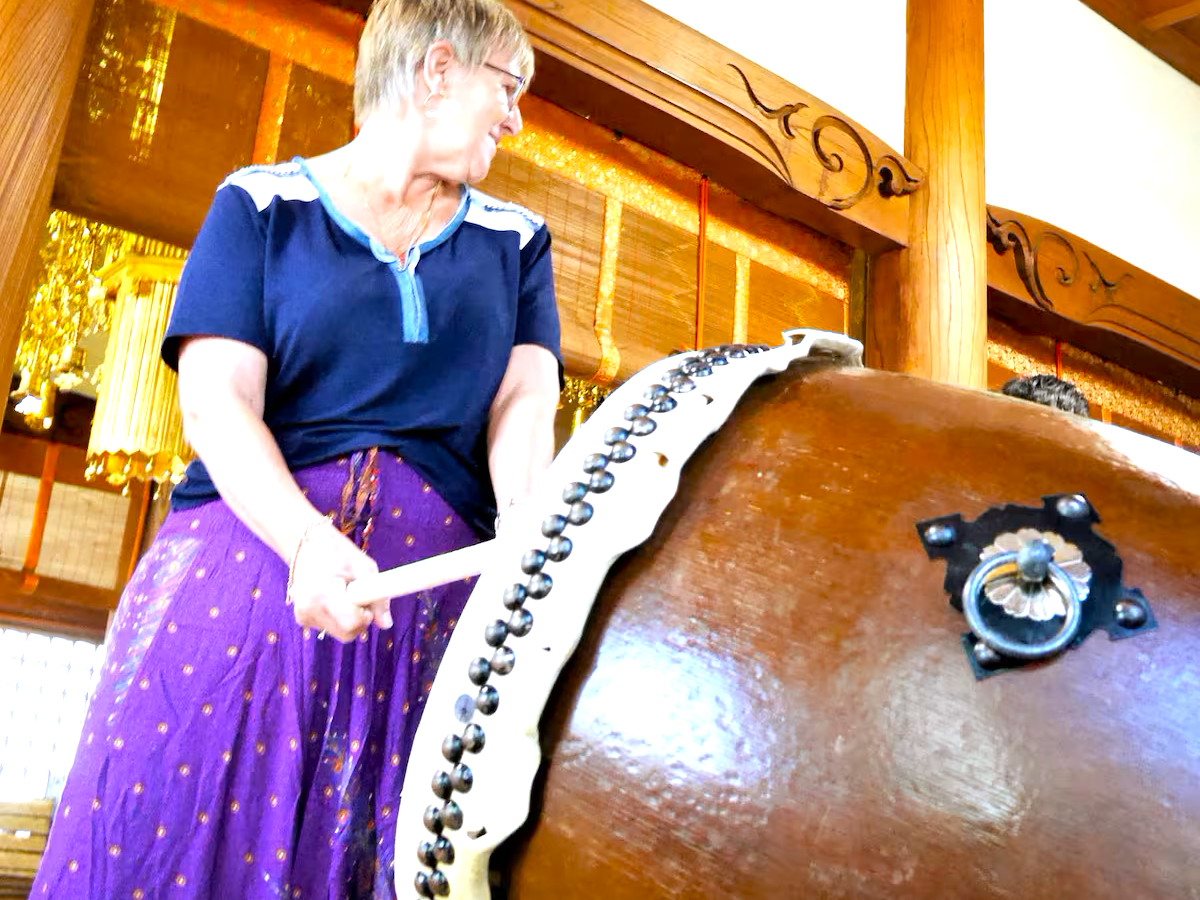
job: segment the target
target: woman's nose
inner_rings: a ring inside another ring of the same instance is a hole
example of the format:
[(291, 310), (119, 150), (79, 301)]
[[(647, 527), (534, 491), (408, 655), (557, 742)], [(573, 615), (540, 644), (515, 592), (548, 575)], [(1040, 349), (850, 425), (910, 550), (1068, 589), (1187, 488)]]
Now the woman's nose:
[(510, 135), (516, 135), (522, 130), (523, 122), (519, 107), (519, 105), (514, 105), (505, 119), (501, 124), (502, 129)]

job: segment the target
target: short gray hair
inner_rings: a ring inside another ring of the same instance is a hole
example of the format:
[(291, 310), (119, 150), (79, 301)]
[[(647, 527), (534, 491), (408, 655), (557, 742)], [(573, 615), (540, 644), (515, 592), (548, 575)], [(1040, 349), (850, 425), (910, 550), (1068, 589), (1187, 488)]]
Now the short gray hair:
[(391, 105), (397, 107), (413, 100), (416, 70), (422, 65), (427, 49), (438, 40), (448, 40), (459, 63), (471, 69), (480, 66), (489, 54), (496, 51), (510, 53), (522, 75), (531, 76), (533, 69), (533, 54), (527, 37), (511, 11), (499, 0), (375, 0), (360, 39), (355, 70), (354, 99), (355, 123), (360, 124), (369, 112)]
[(1072, 383), (1047, 373), (1013, 377), (1005, 382), (1001, 389), (1001, 393), (1086, 417), (1090, 415), (1089, 403), (1081, 391)]

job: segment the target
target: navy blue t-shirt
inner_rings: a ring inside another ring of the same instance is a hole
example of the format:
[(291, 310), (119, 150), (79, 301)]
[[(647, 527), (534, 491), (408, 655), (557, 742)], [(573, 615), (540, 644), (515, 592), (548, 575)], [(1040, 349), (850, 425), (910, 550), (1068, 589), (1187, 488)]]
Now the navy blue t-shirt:
[[(539, 216), (465, 187), (456, 213), (440, 234), (413, 249), (404, 264), (337, 210), (301, 160), (285, 164), (247, 168), (232, 175), (220, 186), (186, 263), (162, 349), (164, 362), (175, 369), (182, 337), (205, 335), (231, 338), (261, 349), (268, 359), (264, 418), (291, 470), (371, 447), (387, 448), (401, 455), (477, 530), (488, 534), (496, 511), (485, 450), (489, 410), (515, 344), (537, 344), (552, 351), (561, 363), (560, 328), (555, 300), (548, 231)], [(186, 508), (219, 496), (202, 462), (196, 459), (172, 494), (172, 507)]]

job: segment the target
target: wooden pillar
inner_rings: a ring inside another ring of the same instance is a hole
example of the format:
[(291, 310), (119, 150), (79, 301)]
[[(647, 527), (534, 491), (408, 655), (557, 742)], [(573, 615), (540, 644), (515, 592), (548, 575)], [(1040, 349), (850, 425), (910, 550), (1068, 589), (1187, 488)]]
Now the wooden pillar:
[(0, 359), (4, 366), (5, 389), (15, 355), (28, 298), (34, 262), (49, 211), (49, 203), (68, 118), (70, 102), (81, 63), (93, 0), (6, 0), (0, 4)]
[(986, 260), (983, 119), (984, 115), (983, 0), (908, 0), (905, 132), (905, 155), (929, 173), (925, 185), (909, 196), (909, 247), (879, 256), (873, 263), (868, 342), (868, 364), (967, 386), (986, 387)]

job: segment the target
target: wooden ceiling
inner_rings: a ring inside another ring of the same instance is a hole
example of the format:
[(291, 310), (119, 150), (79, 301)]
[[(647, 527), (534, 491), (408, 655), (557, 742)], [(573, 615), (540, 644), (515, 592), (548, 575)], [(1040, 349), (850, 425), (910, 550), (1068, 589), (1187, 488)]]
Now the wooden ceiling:
[(1200, 0), (1081, 0), (1085, 4), (1133, 39), (1194, 82), (1200, 83)]

